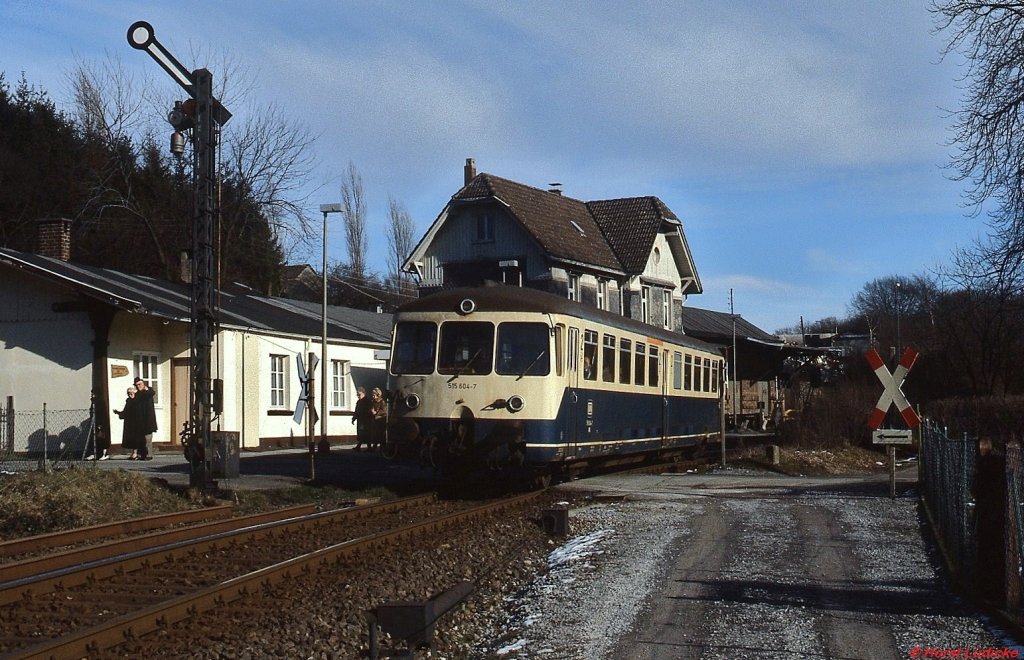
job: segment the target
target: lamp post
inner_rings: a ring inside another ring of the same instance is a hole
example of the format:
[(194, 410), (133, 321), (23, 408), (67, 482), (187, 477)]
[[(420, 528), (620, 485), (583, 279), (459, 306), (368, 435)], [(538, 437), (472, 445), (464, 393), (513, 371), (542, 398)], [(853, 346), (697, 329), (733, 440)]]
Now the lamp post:
[(896, 359), (899, 360), (901, 355), (901, 331), (900, 327), (901, 315), (901, 283), (898, 279), (895, 284), (896, 294)]
[(327, 438), (327, 422), (328, 418), (327, 395), (327, 266), (327, 237), (328, 213), (342, 213), (342, 204), (335, 203), (320, 205), (320, 210), (323, 214), (322, 283), (322, 330), (321, 379), (321, 415), (320, 420), (321, 430), (320, 451), (329, 451), (329, 444)]

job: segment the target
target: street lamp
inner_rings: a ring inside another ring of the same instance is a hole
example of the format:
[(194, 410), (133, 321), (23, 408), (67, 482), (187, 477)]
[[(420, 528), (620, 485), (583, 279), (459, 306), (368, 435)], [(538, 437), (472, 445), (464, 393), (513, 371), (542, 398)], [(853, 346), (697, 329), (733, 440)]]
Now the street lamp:
[(323, 214), (323, 235), (322, 240), (323, 244), (322, 277), (322, 317), (321, 392), (321, 415), (320, 420), (321, 432), (320, 451), (329, 451), (329, 444), (327, 438), (327, 421), (328, 417), (327, 396), (327, 235), (328, 213), (342, 213), (342, 204), (334, 203), (320, 205), (320, 210)]
[(900, 359), (901, 351), (901, 333), (900, 329), (901, 303), (901, 298), (900, 294), (901, 288), (901, 283), (898, 279), (895, 284), (896, 290), (896, 356), (897, 360)]

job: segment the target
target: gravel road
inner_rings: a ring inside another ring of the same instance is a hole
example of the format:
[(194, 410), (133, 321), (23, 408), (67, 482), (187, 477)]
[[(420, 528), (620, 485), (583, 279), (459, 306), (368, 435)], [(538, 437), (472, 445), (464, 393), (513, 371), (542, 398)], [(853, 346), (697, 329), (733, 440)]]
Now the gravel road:
[(563, 486), (568, 489), (595, 489), (624, 498), (620, 501), (597, 501), (571, 513), (572, 537), (547, 557), (550, 568), (507, 604), (506, 614), (488, 643), (476, 648), (477, 657), (520, 658), (624, 658), (646, 660), (701, 658), (924, 658), (927, 651), (1024, 649), (948, 591), (920, 520), (913, 484), (901, 483), (897, 500), (889, 499), (887, 481), (846, 478), (802, 478), (729, 470), (700, 475), (614, 476)]

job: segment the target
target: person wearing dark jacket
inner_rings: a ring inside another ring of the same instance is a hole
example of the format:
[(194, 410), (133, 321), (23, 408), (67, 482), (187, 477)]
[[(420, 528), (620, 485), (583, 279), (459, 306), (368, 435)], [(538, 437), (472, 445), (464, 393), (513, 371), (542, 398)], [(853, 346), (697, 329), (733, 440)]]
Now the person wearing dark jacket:
[(372, 447), (372, 442), (370, 437), (373, 420), (373, 414), (371, 408), (371, 400), (367, 398), (365, 389), (362, 386), (357, 389), (357, 399), (353, 413), (353, 417), (352, 421), (356, 426), (357, 443), (354, 449), (360, 451), (365, 442), (368, 450)]
[(137, 377), (134, 383), (137, 390), (136, 401), (139, 411), (140, 430), (144, 440), (139, 451), (139, 460), (151, 460), (152, 440), (153, 433), (158, 429), (157, 424), (154, 401), (155, 393), (142, 378)]
[(140, 446), (144, 446), (144, 439), (141, 431), (138, 402), (136, 398), (137, 392), (136, 387), (128, 387), (127, 392), (127, 397), (122, 410), (112, 410), (124, 421), (122, 439), (122, 450), (130, 450), (129, 460), (135, 460)]

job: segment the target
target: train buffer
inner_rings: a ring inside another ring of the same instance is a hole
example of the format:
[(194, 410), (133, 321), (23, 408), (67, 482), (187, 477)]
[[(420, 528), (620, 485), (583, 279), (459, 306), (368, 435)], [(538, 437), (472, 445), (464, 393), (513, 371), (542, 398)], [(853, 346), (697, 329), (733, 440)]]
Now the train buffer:
[[(412, 658), (415, 649), (426, 648), (433, 649), (433, 637), (435, 624), (439, 618), (452, 609), (472, 593), (475, 588), (471, 582), (460, 582), (449, 589), (434, 595), (425, 601), (398, 602), (385, 603), (365, 612), (365, 616), (369, 629), (369, 660), (376, 660), (381, 657), (403, 657)], [(378, 629), (391, 637), (392, 641), (405, 641), (405, 649), (380, 649), (378, 637)]]

